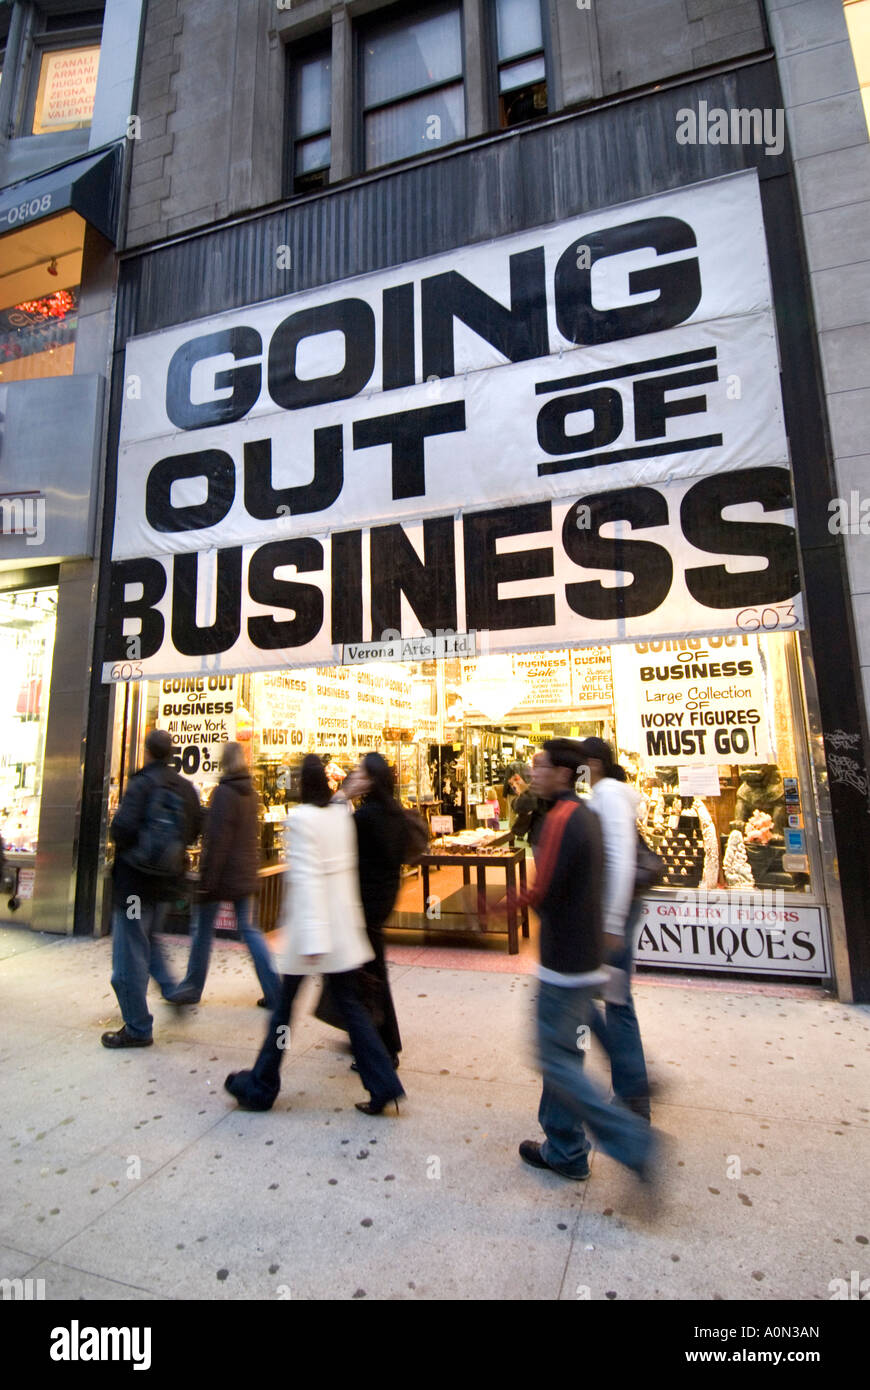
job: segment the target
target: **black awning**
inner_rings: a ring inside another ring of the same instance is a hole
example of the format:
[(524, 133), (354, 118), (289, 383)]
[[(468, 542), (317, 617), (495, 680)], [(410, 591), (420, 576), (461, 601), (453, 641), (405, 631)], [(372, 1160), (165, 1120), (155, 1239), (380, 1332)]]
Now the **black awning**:
[(116, 145), (110, 150), (74, 161), (5, 189), (0, 194), (0, 236), (62, 211), (74, 210), (111, 242), (115, 242), (118, 217), (121, 162), (121, 145)]

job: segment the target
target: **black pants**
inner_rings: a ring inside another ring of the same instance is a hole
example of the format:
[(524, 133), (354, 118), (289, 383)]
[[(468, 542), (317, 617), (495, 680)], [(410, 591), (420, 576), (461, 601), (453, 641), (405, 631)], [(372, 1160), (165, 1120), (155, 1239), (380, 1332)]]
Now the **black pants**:
[[(403, 1090), (389, 1056), (359, 996), (354, 971), (328, 975), (334, 1000), (343, 1016), (362, 1083), (375, 1103), (403, 1095)], [(308, 977), (283, 975), (281, 979), (281, 999), (270, 1019), (266, 1037), (253, 1070), (237, 1074), (232, 1089), (237, 1098), (260, 1105), (272, 1105), (280, 1089), (280, 1066), (289, 1044), (289, 1024), (293, 1002), (300, 984)]]
[(402, 1041), (389, 982), (382, 928), (381, 924), (367, 928), (367, 934), (376, 958), (364, 964), (363, 969), (379, 982), (379, 1000), (383, 1014), (383, 1019), (378, 1028), (378, 1032), (385, 1047), (391, 1056), (398, 1056), (402, 1049)]

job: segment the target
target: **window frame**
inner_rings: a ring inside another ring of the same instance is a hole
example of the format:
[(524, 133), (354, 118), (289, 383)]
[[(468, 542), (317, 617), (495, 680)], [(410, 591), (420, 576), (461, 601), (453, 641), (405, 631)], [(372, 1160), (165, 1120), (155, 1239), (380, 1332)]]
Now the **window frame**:
[(48, 15), (38, 11), (40, 28), (32, 34), (24, 98), (21, 109), (21, 129), (17, 132), (19, 136), (36, 139), (54, 136), (73, 135), (90, 129), (91, 124), (75, 126), (71, 129), (34, 133), (32, 129), (36, 108), (36, 102), (43, 56), (50, 52), (99, 46), (102, 63), (102, 38), (105, 19), (99, 28), (92, 25), (59, 30), (46, 30), (44, 26)]
[[(488, 42), (488, 56), (487, 71), (489, 91), (487, 105), (490, 128), (498, 133), (528, 125), (533, 121), (547, 118), (555, 113), (553, 102), (553, 86), (555, 69), (552, 49), (549, 7), (548, 0), (538, 0), (541, 22), (542, 43), (540, 48), (516, 55), (500, 61), (498, 49), (497, 0), (486, 0), (486, 31)], [(512, 126), (502, 127), (500, 121), (500, 75), (502, 68), (540, 55), (544, 57), (544, 81), (547, 91), (547, 109), (536, 116)]]
[[(352, 159), (355, 174), (364, 175), (405, 163), (428, 153), (433, 154), (458, 145), (468, 140), (468, 90), (463, 0), (433, 0), (424, 7), (400, 0), (400, 2), (371, 12), (353, 23), (354, 97), (354, 133)], [(367, 108), (364, 104), (364, 41), (367, 33), (385, 23), (399, 19), (421, 18), (433, 9), (456, 10), (459, 16), (460, 50), (460, 71), (458, 77), (431, 83), (409, 91), (387, 101), (375, 103)], [(439, 91), (455, 85), (458, 79), (462, 87), (464, 134), (460, 139), (435, 146), (432, 150), (403, 155), (394, 160), (367, 168), (365, 160), (365, 120), (367, 115), (399, 106), (427, 93)]]
[[(332, 27), (298, 40), (290, 39), (285, 46), (285, 111), (283, 157), (283, 179), (286, 198), (301, 197), (317, 192), (317, 188), (295, 191), (297, 145), (328, 135), (330, 139), (330, 161), (326, 169), (327, 178), (323, 187), (329, 187), (333, 167), (332, 86), (334, 79), (333, 62)], [(300, 136), (296, 135), (295, 124), (296, 116), (297, 72), (300, 64), (317, 56), (329, 54), (330, 62), (330, 123), (325, 129)]]

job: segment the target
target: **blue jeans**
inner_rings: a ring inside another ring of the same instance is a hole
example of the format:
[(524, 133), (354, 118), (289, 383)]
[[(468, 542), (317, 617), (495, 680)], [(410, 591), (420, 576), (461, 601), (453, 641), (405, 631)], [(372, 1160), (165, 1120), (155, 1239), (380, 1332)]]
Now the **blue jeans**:
[(170, 998), (177, 986), (171, 977), (157, 933), (161, 930), (166, 913), (166, 903), (140, 901), (140, 918), (129, 918), (125, 909), (116, 906), (112, 912), (113, 964), (112, 982), (126, 1028), (131, 1035), (142, 1038), (151, 1037), (153, 1018), (147, 1007), (147, 990), (149, 975), (155, 979), (164, 998)]
[[(594, 1007), (591, 1024), (594, 1034), (609, 1055), (613, 1090), (615, 1096), (649, 1119), (649, 1086), (641, 1035), (629, 984), (628, 1002), (621, 1004), (605, 1003), (604, 1018), (598, 1008)], [(638, 900), (632, 904), (626, 923), (624, 945), (620, 950), (607, 956), (607, 963), (626, 972), (630, 980), (633, 961), (635, 934), (643, 904)]]
[(538, 1044), (544, 1084), (537, 1118), (547, 1138), (540, 1151), (547, 1164), (566, 1174), (581, 1177), (587, 1175), (589, 1144), (584, 1128), (586, 1124), (602, 1150), (636, 1172), (640, 1170), (652, 1153), (652, 1133), (647, 1125), (628, 1111), (609, 1104), (605, 1095), (584, 1071), (585, 1048), (581, 1045), (589, 1035), (579, 1030), (591, 1028), (594, 1009), (592, 987), (565, 987), (540, 981), (537, 1008)]
[[(253, 925), (251, 913), (252, 898), (248, 896), (233, 901), (238, 931), (249, 950), (260, 985), (270, 1010), (274, 1010), (278, 1003), (281, 991), (279, 978), (273, 967), (271, 952), (261, 931)], [(216, 902), (203, 902), (198, 905), (186, 975), (178, 990), (193, 990), (201, 996), (207, 976), (214, 934), (214, 923), (220, 904)]]

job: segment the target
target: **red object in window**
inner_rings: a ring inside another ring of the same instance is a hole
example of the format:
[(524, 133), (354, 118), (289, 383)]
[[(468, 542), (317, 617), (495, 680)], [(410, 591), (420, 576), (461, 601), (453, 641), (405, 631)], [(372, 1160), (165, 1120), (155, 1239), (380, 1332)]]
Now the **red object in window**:
[(42, 677), (33, 677), (22, 684), (19, 691), (16, 708), (16, 713), (20, 715), (40, 715), (42, 684)]

